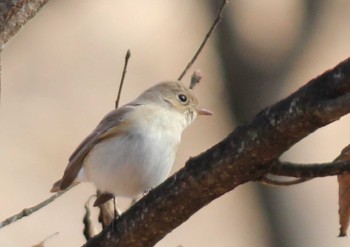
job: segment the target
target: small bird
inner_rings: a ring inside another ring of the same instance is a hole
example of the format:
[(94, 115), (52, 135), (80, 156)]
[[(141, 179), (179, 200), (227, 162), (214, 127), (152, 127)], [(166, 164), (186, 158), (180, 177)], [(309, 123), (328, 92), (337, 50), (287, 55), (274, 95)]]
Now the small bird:
[(51, 192), (64, 190), (76, 183), (88, 181), (93, 183), (101, 193), (94, 202), (95, 207), (117, 196), (133, 198), (161, 183), (169, 174), (174, 161), (183, 130), (194, 121), (197, 115), (213, 115), (210, 111), (200, 107), (197, 99), (190, 90), (177, 81), (169, 81), (155, 85), (144, 92), (134, 100), (127, 104), (108, 113), (89, 136), (80, 144), (70, 157), (62, 178), (53, 185)]

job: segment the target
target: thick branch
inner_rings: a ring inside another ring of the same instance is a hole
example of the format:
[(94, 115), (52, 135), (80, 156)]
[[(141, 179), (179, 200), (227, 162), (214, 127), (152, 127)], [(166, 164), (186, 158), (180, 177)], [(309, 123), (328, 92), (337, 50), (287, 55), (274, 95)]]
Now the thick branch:
[(36, 14), (41, 8), (44, 4), (48, 2), (48, 0), (6, 0), (0, 2), (0, 53), (4, 46), (8, 42), (10, 38), (14, 36), (21, 27), (29, 20), (36, 15)]
[(105, 228), (100, 234), (90, 240), (85, 246), (153, 246), (168, 233), (185, 221), (198, 210), (225, 193), (246, 182), (256, 180), (268, 172), (270, 165), (284, 152), (297, 142), (317, 129), (338, 119), (342, 116), (350, 112), (350, 100), (343, 100), (350, 95), (350, 58), (313, 80), (285, 99), (263, 110), (250, 122), (237, 128), (225, 139), (205, 152), (196, 157), (190, 159), (182, 169), (144, 197), (114, 222), (114, 227)]

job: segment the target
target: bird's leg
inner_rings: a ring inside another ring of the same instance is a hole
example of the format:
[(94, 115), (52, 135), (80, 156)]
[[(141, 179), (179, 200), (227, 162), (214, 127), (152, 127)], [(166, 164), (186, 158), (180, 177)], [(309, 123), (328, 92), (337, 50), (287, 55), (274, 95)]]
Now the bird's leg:
[(131, 202), (130, 207), (134, 205), (137, 201), (138, 199), (135, 197), (136, 198), (132, 198)]
[(120, 216), (121, 214), (118, 210), (116, 204), (116, 200), (114, 195), (113, 197), (112, 200), (113, 198), (114, 210), (114, 218), (116, 218)]

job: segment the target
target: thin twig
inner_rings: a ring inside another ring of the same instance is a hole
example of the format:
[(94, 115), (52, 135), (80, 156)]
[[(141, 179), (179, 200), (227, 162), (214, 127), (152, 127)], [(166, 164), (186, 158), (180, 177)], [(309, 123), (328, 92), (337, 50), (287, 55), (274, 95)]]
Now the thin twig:
[(179, 81), (181, 81), (184, 76), (193, 64), (204, 47), (207, 41), (210, 37), (212, 33), (216, 27), (219, 22), (220, 22), (222, 18), (222, 14), (225, 6), (228, 2), (227, 0), (223, 0), (220, 7), (219, 8), (217, 16), (212, 25), (201, 44), (196, 52), (184, 70), (178, 78)]
[[(99, 205), (100, 212), (99, 215), (99, 221), (102, 225), (103, 228), (108, 225), (110, 224), (110, 223), (114, 218), (111, 213), (110, 207), (111, 205), (110, 201), (108, 201), (101, 205)], [(128, 62), (131, 56), (131, 54), (130, 49), (128, 49), (126, 54), (125, 59), (123, 71), (121, 79), (119, 86), (117, 97), (115, 103), (115, 108), (118, 108), (124, 83), (125, 75), (126, 75)], [(99, 191), (97, 191), (96, 194), (99, 195)]]
[(59, 234), (59, 232), (56, 232), (52, 234), (47, 237), (39, 243), (32, 246), (30, 247), (44, 247), (46, 242), (53, 237)]
[(115, 102), (115, 108), (118, 108), (122, 90), (125, 77), (127, 71), (127, 67), (129, 59), (131, 55), (130, 49), (128, 49), (127, 54), (126, 52), (124, 67), (122, 75), (120, 84), (119, 86), (117, 98)]
[(302, 164), (287, 162), (276, 161), (269, 169), (269, 173), (274, 174), (272, 175), (286, 176), (298, 178), (312, 178), (330, 176), (339, 175), (350, 172), (350, 160), (346, 160), (344, 161), (338, 161), (326, 163)]
[(350, 171), (350, 144), (343, 149), (341, 153), (334, 161), (329, 163), (313, 164), (299, 164), (287, 162), (275, 161), (270, 169), (272, 175), (281, 176), (298, 177), (297, 179), (289, 181), (285, 181), (268, 178), (269, 173), (263, 176), (260, 181), (264, 183), (269, 185), (280, 186), (286, 186), (293, 185), (305, 182), (317, 177), (331, 175), (330, 170), (335, 170), (336, 174), (332, 174), (334, 175), (341, 174)]
[(268, 174), (263, 177), (261, 181), (271, 185), (286, 186), (300, 183), (305, 182), (317, 177), (321, 177), (335, 175), (339, 175), (350, 172), (350, 144), (344, 148), (341, 153), (333, 162), (317, 164), (299, 164), (288, 162), (283, 162), (278, 160), (272, 163), (274, 164), (269, 168), (270, 174), (281, 176), (298, 177), (299, 179), (284, 182), (284, 181), (273, 180), (267, 177)]
[(264, 184), (276, 186), (287, 186), (299, 184), (310, 180), (313, 178), (299, 178), (291, 180), (285, 181), (274, 179), (270, 179), (272, 178), (267, 177), (267, 175), (266, 175), (262, 177), (260, 181), (264, 183)]
[(0, 222), (0, 229), (3, 227), (15, 222), (19, 220), (24, 217), (28, 216), (42, 208), (52, 202), (69, 190), (67, 189), (68, 190), (61, 191), (55, 194), (47, 199), (32, 207), (23, 209), (22, 211)]

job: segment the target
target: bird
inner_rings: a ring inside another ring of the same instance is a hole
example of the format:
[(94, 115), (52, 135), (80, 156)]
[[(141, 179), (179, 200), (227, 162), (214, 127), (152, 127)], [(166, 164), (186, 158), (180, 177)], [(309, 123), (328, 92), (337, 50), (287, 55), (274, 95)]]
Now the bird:
[(108, 113), (91, 133), (81, 143), (72, 154), (69, 159), (68, 164), (61, 179), (54, 183), (51, 192), (56, 192), (64, 190), (73, 185), (82, 182), (93, 182), (100, 193), (95, 201), (94, 206), (100, 205), (116, 196), (121, 197), (134, 198), (146, 191), (157, 186), (169, 176), (180, 143), (183, 130), (193, 122), (198, 115), (213, 115), (211, 111), (199, 106), (198, 101), (193, 92), (178, 81), (166, 81), (157, 84), (146, 90), (134, 100)]

